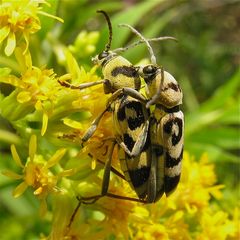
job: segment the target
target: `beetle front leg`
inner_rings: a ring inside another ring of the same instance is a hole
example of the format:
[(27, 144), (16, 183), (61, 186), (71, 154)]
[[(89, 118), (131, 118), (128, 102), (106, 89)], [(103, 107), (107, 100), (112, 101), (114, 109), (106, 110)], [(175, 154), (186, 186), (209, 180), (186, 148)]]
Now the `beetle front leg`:
[(127, 145), (125, 144), (121, 138), (116, 136), (116, 138), (117, 142), (122, 149), (131, 157), (133, 157), (138, 156), (141, 152), (143, 148), (145, 145), (147, 138), (149, 126), (149, 121), (147, 121), (144, 126), (144, 127), (139, 135), (139, 136), (132, 149), (130, 151)]
[(162, 90), (162, 88), (164, 81), (164, 71), (162, 66), (160, 70), (161, 72), (161, 80), (159, 88), (157, 90), (156, 94), (147, 102), (146, 107), (147, 108), (148, 108), (152, 105), (156, 104), (158, 100)]
[(92, 137), (92, 136), (96, 130), (100, 121), (103, 116), (108, 110), (110, 108), (106, 108), (91, 124), (91, 125), (86, 132), (82, 138), (82, 142), (84, 142), (88, 141), (88, 139)]
[(140, 93), (136, 90), (131, 88), (126, 87), (126, 88), (119, 89), (113, 93), (111, 97), (108, 100), (107, 106), (110, 106), (119, 96), (124, 94), (125, 95), (129, 96), (135, 99), (140, 101), (141, 103), (146, 104), (147, 102), (146, 98)]
[(131, 88), (125, 87), (126, 88), (122, 88), (123, 95), (124, 94), (130, 96), (135, 99), (140, 101), (141, 103), (146, 104), (147, 101), (145, 97), (140, 93), (136, 90)]
[(71, 84), (65, 81), (58, 80), (58, 82), (61, 86), (72, 89), (77, 89), (81, 90), (87, 88), (100, 84), (102, 84), (106, 81), (105, 80), (101, 80), (93, 82), (84, 83), (77, 86)]

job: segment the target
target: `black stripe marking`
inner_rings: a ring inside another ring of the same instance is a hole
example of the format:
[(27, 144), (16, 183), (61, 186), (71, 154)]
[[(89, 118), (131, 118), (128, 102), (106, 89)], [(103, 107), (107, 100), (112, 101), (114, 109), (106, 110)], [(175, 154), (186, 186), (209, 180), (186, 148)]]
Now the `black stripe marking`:
[(166, 163), (165, 167), (170, 168), (171, 168), (179, 164), (180, 160), (181, 161), (183, 157), (183, 147), (180, 154), (181, 155), (177, 158), (174, 158), (170, 156), (169, 152), (166, 152), (166, 160), (165, 165)]
[(139, 169), (133, 170), (129, 170), (129, 175), (131, 179), (132, 184), (135, 188), (139, 187), (145, 183), (146, 183), (149, 177), (150, 171), (150, 167), (147, 167), (145, 166)]
[(173, 177), (165, 176), (164, 183), (165, 181), (165, 193), (167, 194), (171, 192), (175, 189), (178, 184), (180, 179), (180, 175), (178, 175)]
[(182, 119), (178, 118), (175, 118), (174, 123), (175, 124), (178, 126), (178, 135), (175, 134), (175, 132), (172, 136), (172, 142), (173, 146), (177, 145), (181, 139), (182, 137), (183, 124)]
[(164, 111), (168, 113), (170, 113), (179, 112), (180, 110), (180, 106), (178, 105), (172, 108), (168, 108), (164, 107)]
[(163, 155), (164, 149), (163, 151), (163, 146), (159, 145), (152, 145), (152, 149), (154, 154), (155, 154), (156, 157), (161, 157), (159, 156)]
[(171, 133), (173, 122), (175, 120), (171, 119), (169, 120), (164, 124), (163, 129), (165, 133), (170, 134), (171, 134)]
[(177, 136), (174, 132), (172, 135), (172, 145), (174, 146), (178, 144), (182, 137), (183, 124), (182, 119), (178, 118), (175, 117), (175, 118), (169, 120), (165, 123), (163, 128), (165, 133), (170, 134), (172, 133), (173, 124), (176, 124), (178, 128), (178, 134)]
[(111, 75), (115, 77), (120, 74), (124, 75), (128, 77), (135, 77), (133, 78), (139, 77), (138, 73), (134, 67), (132, 66), (119, 66), (121, 67), (116, 67), (112, 70)]
[(172, 108), (168, 108), (164, 106), (161, 104), (156, 104), (156, 106), (158, 109), (162, 109), (167, 113), (175, 113), (180, 111), (180, 105), (175, 106)]
[(125, 106), (129, 109), (130, 109), (136, 113), (136, 117), (133, 117), (129, 116), (127, 120), (128, 121), (128, 125), (131, 130), (134, 130), (142, 125), (145, 121), (143, 110), (143, 105), (139, 102), (135, 101), (131, 101)]
[(150, 135), (148, 131), (147, 136), (144, 146), (142, 150), (142, 152), (147, 151), (147, 150), (149, 147), (151, 143), (150, 140)]
[(170, 89), (174, 90), (176, 92), (181, 92), (181, 89), (179, 85), (177, 84), (175, 84), (171, 82), (172, 83), (170, 83), (165, 87), (161, 89), (162, 91), (163, 92), (168, 91)]
[(172, 82), (168, 84), (168, 87), (177, 92), (180, 91), (180, 88), (178, 84), (175, 84)]
[(122, 107), (120, 106), (117, 113), (117, 117), (119, 121), (124, 121), (126, 118), (125, 107), (124, 106)]
[(126, 146), (128, 147), (129, 151), (133, 151), (132, 150), (134, 146), (135, 142), (131, 136), (129, 134), (125, 133), (123, 136), (124, 139), (123, 140)]

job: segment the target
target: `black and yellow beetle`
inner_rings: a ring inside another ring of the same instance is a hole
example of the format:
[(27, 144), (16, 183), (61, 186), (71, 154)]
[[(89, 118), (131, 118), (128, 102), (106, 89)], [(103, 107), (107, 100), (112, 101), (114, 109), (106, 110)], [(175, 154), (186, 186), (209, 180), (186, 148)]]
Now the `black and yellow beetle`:
[[(149, 132), (151, 144), (151, 168), (153, 172), (150, 172), (149, 184), (153, 192), (149, 192), (148, 195), (150, 195), (154, 198), (149, 197), (149, 201), (156, 201), (165, 193), (167, 196), (173, 192), (177, 186), (180, 179), (183, 154), (184, 132), (184, 116), (179, 106), (182, 104), (183, 93), (178, 83), (171, 74), (165, 71), (156, 64), (156, 58), (148, 41), (134, 28), (126, 24), (122, 24), (122, 26), (127, 27), (140, 37), (146, 44), (150, 53), (151, 64), (146, 65), (144, 66), (136, 67), (140, 75), (146, 83), (145, 88), (146, 95), (148, 99), (146, 106), (148, 109), (151, 105), (155, 105), (151, 115)], [(153, 189), (156, 189), (155, 195)]]
[[(103, 13), (108, 23), (109, 31), (109, 41), (104, 50), (93, 59), (94, 63), (102, 67), (103, 80), (98, 81), (91, 83), (85, 83), (79, 86), (74, 86), (65, 82), (58, 82), (63, 86), (74, 89), (81, 89), (93, 86), (97, 84), (103, 84), (105, 94), (111, 93), (112, 95), (109, 99), (105, 110), (97, 117), (83, 136), (82, 141), (86, 142), (95, 132), (99, 123), (105, 112), (110, 111), (112, 115), (114, 136), (105, 165), (101, 194), (87, 197), (79, 197), (79, 203), (72, 216), (69, 225), (70, 226), (81, 203), (92, 203), (104, 196), (107, 196), (120, 199), (148, 203), (156, 202), (162, 196), (162, 187), (164, 175), (164, 163), (159, 159), (163, 153), (164, 149), (157, 137), (154, 135), (161, 134), (154, 129), (160, 125), (154, 122), (157, 118), (151, 116), (150, 111), (146, 106), (149, 100), (139, 92), (141, 85), (140, 75), (145, 76), (140, 68), (134, 66), (126, 59), (116, 54), (116, 52), (120, 52), (147, 41), (143, 39), (129, 46), (110, 51), (112, 36), (112, 28), (110, 20), (106, 12), (101, 10), (97, 12)], [(131, 186), (139, 198), (133, 198), (126, 196), (119, 196), (108, 192), (111, 169), (119, 176), (128, 181)], [(111, 167), (112, 156), (115, 145), (118, 145), (119, 158), (122, 170), (124, 175), (123, 175)], [(171, 37), (161, 37), (159, 38), (148, 39), (148, 41), (158, 41), (168, 39), (176, 40)]]
[[(105, 17), (107, 21), (109, 29), (109, 41), (105, 48), (105, 50), (93, 58), (93, 62), (102, 67), (103, 80), (98, 81), (91, 83), (87, 83), (77, 86), (73, 86), (65, 82), (60, 82), (61, 85), (74, 89), (81, 89), (99, 84), (103, 84), (105, 94), (111, 93), (112, 95), (109, 99), (105, 109), (93, 122), (82, 138), (83, 143), (87, 141), (95, 132), (100, 121), (104, 114), (108, 111), (112, 112), (114, 138), (110, 147), (105, 165), (101, 194), (87, 197), (81, 197), (79, 200), (84, 203), (92, 203), (104, 196), (147, 203), (151, 203), (157, 201), (160, 196), (159, 183), (161, 182), (160, 178), (162, 175), (157, 173), (162, 171), (157, 163), (158, 159), (154, 154), (159, 154), (163, 147), (156, 144), (152, 147), (152, 137), (149, 125), (152, 120), (149, 109), (146, 106), (147, 102), (147, 98), (142, 95), (139, 91), (141, 87), (140, 73), (140, 69), (134, 66), (126, 59), (115, 53), (118, 51), (122, 51), (145, 41), (145, 38), (125, 48), (121, 48), (114, 51), (110, 51), (112, 36), (112, 28), (110, 20), (106, 12), (99, 10)], [(112, 155), (116, 143), (119, 150), (119, 158), (122, 170), (125, 175), (117, 174), (128, 181), (131, 186), (139, 198), (132, 198), (125, 196), (120, 196), (109, 193), (108, 190), (110, 176)], [(149, 41), (157, 41), (175, 38), (169, 37), (162, 37), (148, 40)]]
[[(138, 92), (141, 86), (141, 82), (139, 74), (135, 67), (127, 60), (110, 49), (112, 38), (112, 28), (109, 17), (103, 10), (97, 11), (104, 14), (108, 24), (109, 30), (109, 41), (102, 52), (92, 59), (94, 63), (102, 67), (103, 80), (91, 83), (87, 83), (77, 86), (73, 86), (66, 82), (58, 82), (62, 85), (74, 89), (81, 89), (93, 86), (97, 84), (103, 84), (105, 94), (111, 93), (112, 94), (108, 101), (106, 108), (93, 122), (82, 138), (83, 143), (87, 141), (95, 132), (100, 121), (104, 114), (108, 111), (112, 112), (114, 138), (108, 152), (108, 157), (105, 163), (101, 194), (99, 195), (81, 198), (81, 202), (88, 203), (93, 202), (106, 195), (110, 197), (114, 197), (134, 201), (145, 202), (146, 190), (142, 185), (146, 184), (148, 178), (150, 166), (149, 157), (146, 151), (150, 143), (147, 136), (149, 123), (149, 110), (145, 107), (146, 103), (146, 99)], [(137, 194), (139, 198), (130, 198), (126, 196), (118, 196), (108, 192), (112, 155), (115, 145), (118, 145), (120, 163), (124, 174), (123, 178), (128, 181)]]

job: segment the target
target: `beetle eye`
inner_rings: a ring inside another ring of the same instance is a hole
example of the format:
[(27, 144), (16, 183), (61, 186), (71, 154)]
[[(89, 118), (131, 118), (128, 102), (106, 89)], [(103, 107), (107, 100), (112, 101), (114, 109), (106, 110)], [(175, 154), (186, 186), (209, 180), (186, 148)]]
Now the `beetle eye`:
[(153, 65), (149, 65), (143, 68), (143, 73), (149, 75), (150, 74), (154, 74), (156, 70), (156, 67), (152, 66)]
[(106, 58), (109, 54), (109, 52), (104, 51), (98, 55), (98, 59), (100, 60)]

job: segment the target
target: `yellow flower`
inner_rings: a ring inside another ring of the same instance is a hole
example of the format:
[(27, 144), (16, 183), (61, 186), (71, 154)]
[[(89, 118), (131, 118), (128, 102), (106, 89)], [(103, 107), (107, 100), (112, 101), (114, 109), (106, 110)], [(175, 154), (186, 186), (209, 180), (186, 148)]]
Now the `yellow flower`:
[(180, 240), (189, 240), (191, 239), (189, 229), (189, 225), (187, 224), (185, 220), (186, 216), (185, 215), (186, 213), (180, 210), (179, 210), (171, 214), (164, 222), (164, 226), (166, 227), (167, 234), (168, 232), (169, 239)]
[(154, 240), (158, 239), (165, 240), (169, 240), (166, 227), (164, 225), (157, 223), (152, 224), (148, 223), (150, 224), (142, 225), (138, 226), (137, 231), (136, 229), (136, 234), (134, 235), (134, 239), (139, 240)]
[[(9, 104), (13, 104), (12, 108), (15, 109), (22, 107), (24, 112), (31, 113), (34, 109), (42, 113), (42, 124), (41, 135), (45, 134), (47, 128), (49, 116), (53, 113), (54, 107), (58, 100), (58, 93), (60, 89), (60, 86), (57, 80), (56, 74), (54, 73), (53, 69), (39, 68), (31, 65), (31, 57), (27, 55), (19, 57), (19, 63), (21, 59), (22, 67), (26, 70), (22, 73), (22, 77), (18, 77), (13, 75), (3, 76), (0, 81), (6, 83), (13, 85), (16, 89), (10, 96), (16, 98), (17, 102), (17, 107), (14, 101), (6, 102), (3, 101), (1, 106), (3, 110), (2, 114), (6, 117), (6, 116), (10, 115), (9, 118), (14, 118), (11, 120), (16, 120), (24, 116), (17, 114), (20, 116), (15, 116), (12, 111), (8, 111), (11, 109)], [(18, 47), (17, 51), (19, 56), (21, 51)], [(23, 64), (24, 60), (26, 64)]]
[[(189, 231), (189, 227), (187, 223), (185, 222), (184, 213), (183, 211), (176, 211), (171, 214), (172, 215), (166, 216), (163, 215), (161, 218), (155, 218), (154, 214), (151, 213), (149, 214), (147, 222), (143, 223), (143, 222), (139, 224), (133, 223), (134, 227), (133, 233), (134, 231), (133, 239), (142, 240), (153, 240), (157, 239), (166, 240), (174, 239), (179, 240), (186, 240), (191, 239)], [(157, 208), (155, 209), (161, 211), (161, 203), (156, 203)]]
[(42, 9), (41, 4), (45, 4), (50, 5), (44, 0), (23, 0), (19, 1), (13, 0), (2, 0), (0, 3), (0, 45), (4, 41), (6, 41), (5, 53), (8, 57), (13, 53), (15, 48), (21, 41), (22, 37), (26, 42), (25, 53), (28, 48), (30, 35), (36, 33), (41, 28), (40, 21), (38, 15), (39, 14), (45, 15), (56, 19), (62, 22), (62, 19), (46, 13), (40, 10)]
[(35, 135), (32, 135), (30, 139), (29, 146), (29, 156), (24, 166), (21, 160), (14, 145), (11, 145), (11, 152), (14, 160), (17, 165), (22, 168), (22, 174), (20, 175), (10, 171), (4, 171), (3, 174), (10, 177), (14, 179), (21, 179), (24, 181), (18, 185), (13, 192), (13, 197), (18, 197), (23, 194), (23, 193), (28, 187), (32, 187), (34, 191), (33, 193), (40, 199), (41, 203), (40, 208), (40, 212), (42, 216), (45, 213), (47, 208), (45, 200), (49, 193), (55, 192), (60, 192), (57, 186), (58, 180), (63, 176), (67, 176), (72, 174), (74, 172), (71, 170), (66, 170), (61, 172), (56, 175), (53, 174), (50, 169), (58, 163), (64, 155), (67, 149), (61, 149), (56, 152), (47, 162), (42, 155), (36, 155), (37, 145), (37, 139)]
[(209, 205), (209, 201), (213, 195), (216, 198), (221, 198), (221, 194), (220, 189), (222, 189), (224, 185), (215, 185), (216, 181), (216, 176), (214, 170), (214, 165), (209, 163), (208, 162), (206, 153), (202, 156), (199, 162), (195, 161), (193, 157), (192, 157), (185, 151), (183, 161), (183, 166), (181, 180), (178, 187), (173, 195), (168, 198), (169, 203), (173, 208), (186, 209), (190, 212), (195, 212), (203, 209)]
[[(105, 110), (108, 97), (103, 91), (103, 87), (102, 84), (80, 90), (66, 88), (62, 87), (62, 94), (66, 96), (65, 98), (71, 99), (71, 107), (76, 111), (80, 110), (83, 111), (88, 112), (88, 120), (80, 123), (68, 117), (63, 119), (65, 125), (74, 129), (70, 136), (74, 137), (74, 141), (81, 140), (81, 139), (93, 120), (95, 119)], [(111, 142), (105, 140), (110, 137), (113, 137), (111, 113), (106, 112), (101, 120), (99, 125), (94, 135), (89, 140), (85, 145), (85, 152), (90, 153), (94, 159), (98, 159), (105, 160), (107, 156), (106, 150)], [(69, 51), (66, 51), (67, 64), (69, 73), (69, 76), (64, 76), (71, 80), (71, 84), (77, 86), (83, 83), (90, 82), (94, 82), (98, 80), (98, 76), (95, 74), (96, 68), (92, 68), (90, 72), (86, 72), (83, 68), (78, 66), (77, 62)], [(64, 78), (60, 76), (60, 81), (64, 81)]]
[(222, 211), (216, 211), (218, 212), (214, 213), (211, 211), (204, 211), (200, 220), (200, 224), (202, 229), (202, 232), (198, 235), (196, 239), (199, 240), (210, 240), (214, 239), (223, 240), (227, 239), (227, 237), (233, 237), (237, 231), (236, 227), (233, 221), (229, 220), (228, 215), (228, 214)]

